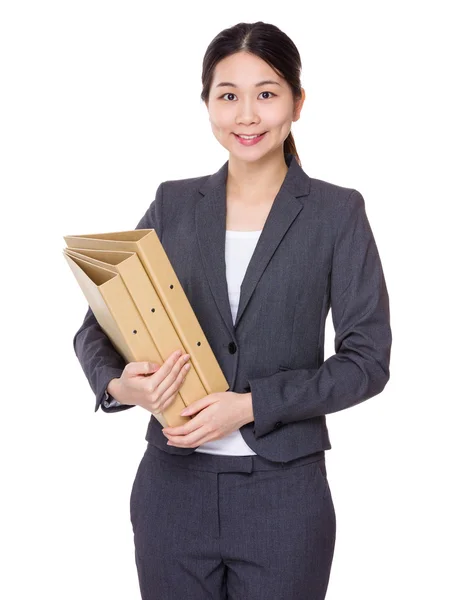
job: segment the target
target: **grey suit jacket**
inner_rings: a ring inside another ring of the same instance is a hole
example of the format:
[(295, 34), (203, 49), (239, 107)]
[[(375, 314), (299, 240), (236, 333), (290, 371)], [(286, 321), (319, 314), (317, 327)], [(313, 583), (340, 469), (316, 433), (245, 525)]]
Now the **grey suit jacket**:
[[(331, 448), (325, 415), (349, 408), (380, 393), (390, 378), (391, 331), (388, 294), (380, 258), (360, 192), (309, 177), (291, 154), (285, 154), (288, 171), (272, 206), (242, 282), (239, 306), (234, 325), (228, 298), (225, 261), (226, 189), (228, 161), (213, 175), (161, 182), (152, 203), (136, 227), (155, 229), (228, 382), (230, 391), (252, 394), (254, 420), (239, 429), (246, 443), (258, 454), (270, 460), (286, 462), (311, 453)], [(130, 405), (108, 407), (102, 404), (108, 382), (121, 374), (126, 363), (102, 331), (89, 306), (87, 313), (73, 340), (74, 349), (96, 398), (96, 411), (115, 412), (128, 409)], [(151, 415), (145, 439), (165, 451), (174, 454), (190, 454), (196, 449), (167, 446), (161, 424)], [(331, 307), (335, 334), (335, 353), (324, 362), (325, 321)]]

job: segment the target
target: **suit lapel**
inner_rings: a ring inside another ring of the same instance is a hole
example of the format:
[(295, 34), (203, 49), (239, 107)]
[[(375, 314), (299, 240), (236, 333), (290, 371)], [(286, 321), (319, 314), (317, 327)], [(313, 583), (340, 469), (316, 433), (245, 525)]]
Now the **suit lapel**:
[(290, 226), (303, 208), (303, 203), (296, 198), (309, 194), (310, 178), (301, 168), (292, 154), (285, 154), (285, 159), (289, 168), (281, 187), (274, 200), (242, 282), (238, 309), (235, 323), (233, 325), (228, 293), (225, 258), (226, 224), (226, 187), (228, 168), (228, 161), (215, 173), (209, 177), (199, 190), (203, 197), (197, 202), (195, 217), (198, 244), (203, 263), (204, 273), (208, 280), (216, 305), (233, 337), (238, 325), (258, 282), (273, 254)]

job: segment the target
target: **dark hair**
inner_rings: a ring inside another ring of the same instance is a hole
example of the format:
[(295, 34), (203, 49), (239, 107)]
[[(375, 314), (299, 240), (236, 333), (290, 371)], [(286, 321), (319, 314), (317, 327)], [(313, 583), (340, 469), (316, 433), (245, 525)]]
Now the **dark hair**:
[[(300, 76), (302, 67), (300, 55), (295, 45), (287, 35), (274, 25), (260, 21), (253, 23), (239, 23), (229, 28), (222, 30), (210, 43), (205, 53), (202, 68), (202, 86), (201, 99), (208, 103), (211, 83), (217, 63), (228, 56), (242, 51), (253, 54), (267, 62), (278, 74), (286, 80), (290, 87), (295, 101), (301, 97), (301, 85)], [(300, 166), (301, 164), (291, 130), (284, 143), (284, 154), (289, 153), (293, 154)]]

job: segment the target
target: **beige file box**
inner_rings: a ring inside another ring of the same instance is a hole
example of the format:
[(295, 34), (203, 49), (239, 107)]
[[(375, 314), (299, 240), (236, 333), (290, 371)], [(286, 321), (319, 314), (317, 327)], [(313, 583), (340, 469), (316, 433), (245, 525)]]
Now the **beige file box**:
[[(128, 252), (105, 250), (74, 250), (66, 247), (65, 252), (69, 257), (76, 257), (114, 272), (119, 273), (135, 304), (155, 344), (163, 363), (177, 349), (184, 350), (183, 345), (147, 274), (135, 252)], [(192, 362), (189, 359), (190, 369), (178, 393), (185, 406), (207, 395), (206, 391)]]
[[(137, 230), (72, 236), (63, 236), (68, 247), (65, 252), (70, 251), (78, 252), (99, 251), (136, 253), (174, 329), (186, 352), (190, 354), (190, 362), (205, 389), (204, 395), (228, 390), (229, 386), (179, 281), (154, 229), (141, 229)], [(116, 264), (111, 266), (120, 266), (116, 258), (109, 260), (110, 254), (105, 257), (104, 262), (114, 260)], [(151, 339), (158, 339), (155, 330)], [(95, 256), (90, 254), (86, 259), (88, 261)], [(111, 267), (107, 264), (106, 269), (110, 271)], [(179, 417), (186, 420), (190, 418)]]
[[(76, 257), (69, 257), (64, 250), (64, 255), (100, 325), (113, 344), (116, 349), (128, 362), (141, 361), (157, 362), (161, 364), (162, 360), (146, 326), (139, 313), (120, 275), (109, 270)], [(154, 415), (163, 426), (173, 426), (187, 422), (187, 417), (181, 417), (180, 413), (184, 408), (183, 400), (177, 397), (175, 401), (162, 412)]]

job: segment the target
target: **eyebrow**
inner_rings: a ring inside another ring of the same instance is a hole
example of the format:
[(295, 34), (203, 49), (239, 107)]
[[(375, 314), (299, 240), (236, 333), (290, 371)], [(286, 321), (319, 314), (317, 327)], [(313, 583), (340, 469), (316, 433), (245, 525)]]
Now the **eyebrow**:
[[(279, 85), (281, 84), (277, 82), (272, 80), (264, 80), (260, 82), (255, 84), (255, 87), (259, 87), (265, 85), (272, 84), (281, 86)], [(235, 88), (239, 87), (235, 84), (230, 82), (221, 82), (216, 85), (216, 87), (233, 87)]]

